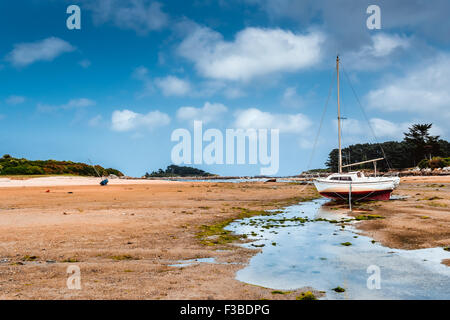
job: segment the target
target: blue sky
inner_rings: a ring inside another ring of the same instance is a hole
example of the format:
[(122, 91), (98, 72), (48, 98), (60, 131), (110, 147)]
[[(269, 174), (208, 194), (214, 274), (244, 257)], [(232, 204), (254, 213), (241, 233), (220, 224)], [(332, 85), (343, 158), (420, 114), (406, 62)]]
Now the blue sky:
[[(336, 54), (340, 53), (342, 65), (356, 90), (379, 141), (400, 140), (404, 131), (413, 123), (433, 123), (434, 133), (449, 139), (450, 103), (450, 22), (448, 18), (450, 3), (445, 0), (431, 1), (341, 1), (279, 0), (183, 1), (112, 0), (84, 1), (29, 0), (19, 2), (3, 1), (0, 5), (0, 153), (33, 159), (53, 159), (85, 162), (89, 159), (106, 167), (113, 167), (135, 177), (171, 164), (171, 133), (178, 128), (192, 129), (193, 120), (203, 120), (204, 128), (264, 128), (280, 130), (280, 175), (296, 174), (309, 168), (323, 167), (330, 150), (336, 147), (336, 89), (332, 94), (313, 160), (309, 163), (313, 144), (334, 72)], [(359, 142), (376, 142), (343, 74), (342, 76), (343, 134), (344, 145)], [(204, 170), (225, 175), (258, 175), (259, 165), (198, 165)], [(381, 30), (370, 30), (366, 27), (367, 7), (375, 3), (381, 7)], [(66, 9), (71, 3), (81, 7), (81, 30), (68, 30)]]

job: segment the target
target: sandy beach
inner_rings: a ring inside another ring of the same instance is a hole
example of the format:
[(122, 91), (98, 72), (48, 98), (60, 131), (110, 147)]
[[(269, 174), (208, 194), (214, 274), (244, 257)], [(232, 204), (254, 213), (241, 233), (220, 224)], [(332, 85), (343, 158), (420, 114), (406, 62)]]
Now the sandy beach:
[[(258, 249), (245, 249), (232, 243), (243, 241), (220, 233), (224, 223), (245, 215), (258, 215), (264, 210), (279, 208), (318, 196), (314, 187), (290, 183), (268, 183), (260, 182), (238, 183), (177, 182), (158, 180), (111, 180), (107, 187), (98, 186), (98, 179), (67, 177), (47, 177), (35, 179), (15, 180), (0, 179), (0, 299), (295, 299), (302, 291), (311, 290), (318, 296), (322, 294), (310, 288), (301, 288), (288, 294), (274, 294), (273, 289), (259, 287), (236, 281), (234, 273), (245, 266)], [(450, 176), (434, 177), (406, 177), (394, 194), (408, 197), (402, 200), (383, 202), (373, 202), (357, 205), (357, 209), (380, 215), (385, 219), (365, 221), (358, 223), (361, 232), (389, 247), (411, 249), (450, 245)], [(81, 290), (69, 290), (66, 285), (68, 275), (66, 271), (69, 265), (78, 265), (81, 271)], [(214, 258), (216, 263), (200, 263), (185, 267), (170, 266), (180, 261), (198, 258)]]
[(445, 247), (450, 245), (450, 176), (429, 176), (425, 177), (402, 177), (400, 187), (394, 191), (394, 195), (406, 196), (403, 200), (385, 202), (381, 201), (364, 204), (363, 207), (374, 211), (370, 213), (382, 215), (386, 219), (367, 221), (363, 221), (359, 227), (366, 234), (387, 246), (395, 248), (408, 249), (414, 249), (436, 247), (440, 246)]
[[(19, 176), (19, 177), (0, 178), (0, 188), (7, 187), (42, 187), (49, 186), (47, 187), (62, 186), (97, 186), (101, 180), (100, 178), (92, 177), (63, 176), (55, 176), (31, 178)], [(121, 185), (162, 184), (168, 183), (164, 180), (129, 179), (109, 179), (108, 185)]]

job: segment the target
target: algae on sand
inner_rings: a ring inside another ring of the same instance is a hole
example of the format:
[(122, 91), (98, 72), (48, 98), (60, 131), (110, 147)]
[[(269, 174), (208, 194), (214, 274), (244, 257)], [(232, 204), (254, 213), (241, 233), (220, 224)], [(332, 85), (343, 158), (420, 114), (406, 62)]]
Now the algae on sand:
[(339, 286), (338, 287), (331, 289), (338, 293), (341, 293), (346, 291), (345, 289)]
[(134, 257), (130, 255), (124, 254), (126, 255), (119, 255), (111, 256), (111, 259), (118, 261), (127, 260), (140, 260), (140, 258), (138, 257)]
[(296, 300), (317, 300), (316, 296), (310, 291), (305, 292), (301, 293), (301, 295), (296, 297)]

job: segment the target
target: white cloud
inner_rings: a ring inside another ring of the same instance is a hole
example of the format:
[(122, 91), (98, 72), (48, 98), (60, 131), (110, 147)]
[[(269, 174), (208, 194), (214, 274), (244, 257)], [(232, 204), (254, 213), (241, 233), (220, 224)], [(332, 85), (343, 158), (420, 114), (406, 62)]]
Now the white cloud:
[(450, 119), (450, 56), (443, 55), (424, 65), (417, 65), (409, 72), (402, 77), (397, 77), (386, 82), (377, 89), (370, 91), (366, 97), (369, 107), (377, 110), (391, 112), (405, 112), (409, 113), (433, 115)]
[(100, 125), (100, 124), (102, 120), (103, 119), (101, 115), (96, 115), (96, 116), (92, 118), (88, 121), (88, 125), (91, 127), (95, 127), (99, 125)]
[(368, 17), (365, 13), (369, 4), (380, 4), (382, 13), (382, 30), (397, 30), (401, 29), (407, 32), (416, 34), (423, 38), (440, 41), (448, 45), (448, 33), (439, 31), (450, 29), (450, 22), (448, 15), (450, 4), (449, 0), (434, 0), (433, 2), (420, 0), (374, 1), (366, 1), (344, 0), (339, 1), (317, 0), (244, 0), (248, 3), (256, 4), (267, 13), (272, 20), (286, 22), (286, 17), (302, 27), (314, 24), (321, 24), (327, 33), (331, 35), (330, 41), (337, 39), (339, 43), (339, 48), (345, 50), (354, 46), (359, 47), (369, 33), (366, 27), (366, 21)]
[(310, 138), (305, 138), (303, 137), (298, 139), (298, 144), (301, 149), (312, 149), (314, 146), (314, 141)]
[(66, 110), (80, 108), (84, 108), (88, 107), (93, 106), (97, 103), (96, 102), (90, 99), (84, 98), (80, 98), (76, 99), (72, 99), (67, 102), (67, 103), (60, 105), (53, 105), (43, 104), (39, 103), (37, 106), (39, 111), (44, 112), (50, 112), (60, 110)]
[(141, 94), (138, 96), (145, 96), (150, 94), (154, 92), (155, 86), (162, 91), (163, 95), (168, 96), (181, 96), (185, 95), (192, 94), (192, 89), (189, 81), (171, 75), (161, 78), (157, 78), (153, 80), (149, 75), (149, 72), (147, 68), (142, 66), (138, 66), (132, 73), (132, 77), (142, 82), (144, 87)]
[(166, 114), (159, 111), (152, 111), (144, 115), (144, 114), (137, 113), (126, 109), (122, 110), (117, 110), (112, 113), (112, 130), (121, 132), (134, 130), (136, 129), (143, 128), (152, 129), (157, 127), (164, 126), (170, 123), (170, 117)]
[(6, 99), (6, 103), (11, 105), (15, 105), (20, 104), (24, 102), (25, 102), (26, 98), (22, 96), (12, 95)]
[(342, 57), (345, 60), (345, 68), (355, 70), (369, 70), (378, 69), (387, 65), (391, 62), (388, 58), (398, 52), (410, 48), (411, 44), (411, 39), (406, 37), (393, 34), (380, 33), (371, 37), (371, 44), (364, 45), (357, 50), (344, 53)]
[(101, 24), (109, 22), (122, 29), (130, 29), (141, 35), (144, 35), (151, 31), (159, 30), (168, 25), (169, 18), (167, 14), (163, 12), (161, 3), (153, 1), (143, 0), (97, 0), (93, 1), (88, 1), (86, 7), (93, 12), (94, 23)]
[(408, 49), (410, 46), (410, 38), (402, 37), (398, 35), (394, 35), (386, 34), (380, 33), (382, 34), (377, 34), (372, 37), (373, 45), (367, 49), (376, 57), (383, 57), (391, 54), (394, 50), (399, 49)]
[(149, 71), (145, 66), (139, 66), (133, 71), (132, 76), (133, 78), (142, 82), (143, 88), (137, 97), (143, 97), (153, 94), (157, 88), (166, 96), (182, 96), (199, 97), (203, 98), (212, 96), (220, 93), (229, 99), (233, 99), (245, 96), (245, 92), (243, 92), (241, 88), (230, 86), (230, 84), (225, 81), (208, 79), (192, 84), (189, 80), (180, 78), (176, 76), (171, 75), (154, 79), (150, 78)]
[[(408, 129), (415, 124), (420, 123), (424, 123), (424, 119), (415, 119), (412, 121), (408, 121), (397, 123), (382, 119), (376, 118), (372, 118), (370, 121), (372, 127), (378, 137), (387, 137), (394, 138), (400, 140), (404, 139), (404, 133), (409, 131)], [(430, 134), (433, 135), (443, 136), (446, 132), (438, 125), (434, 123), (430, 130)]]
[[(370, 129), (369, 128), (366, 124), (362, 124), (359, 120), (355, 119), (347, 118), (343, 120), (341, 120), (341, 124), (342, 134), (357, 135), (364, 135), (368, 133)], [(333, 119), (333, 123), (336, 130), (335, 132), (337, 133), (337, 129), (338, 121)]]
[(7, 55), (6, 59), (11, 62), (14, 66), (23, 67), (33, 63), (37, 61), (51, 61), (60, 55), (64, 53), (73, 51), (76, 49), (71, 44), (59, 38), (54, 37), (50, 37), (39, 41), (28, 43), (23, 43), (15, 44), (13, 50)]
[(321, 52), (321, 45), (324, 41), (324, 35), (319, 32), (312, 32), (303, 35), (279, 29), (247, 28), (237, 33), (233, 41), (225, 41), (221, 34), (206, 27), (197, 26), (192, 32), (188, 34), (178, 48), (178, 53), (195, 64), (197, 71), (202, 75), (209, 78), (228, 80), (241, 80), (245, 81), (255, 77), (278, 72), (292, 72), (310, 67), (320, 62)]
[[(394, 123), (390, 121), (383, 119), (377, 118), (373, 118), (369, 120), (370, 125), (365, 121), (361, 121), (357, 119), (348, 118), (343, 120), (341, 126), (343, 139), (346, 140), (349, 136), (351, 141), (355, 141), (355, 136), (361, 137), (361, 141), (366, 140), (365, 143), (373, 142), (374, 137), (370, 127), (372, 128), (374, 133), (376, 137), (381, 138), (401, 138), (404, 132), (408, 127), (410, 123)], [(337, 120), (333, 120), (334, 127), (337, 134)]]
[(287, 133), (303, 133), (311, 127), (312, 123), (307, 116), (300, 114), (274, 114), (269, 112), (265, 112), (255, 108), (250, 108), (248, 109), (239, 111), (235, 113), (235, 117), (234, 126), (237, 128), (250, 129), (248, 128), (261, 129), (278, 129), (282, 132)]
[(220, 119), (224, 113), (228, 111), (227, 107), (222, 104), (218, 103), (212, 103), (206, 102), (202, 108), (188, 107), (182, 107), (178, 110), (176, 115), (179, 120), (190, 121), (196, 120), (203, 121), (204, 124), (211, 122), (216, 121)]
[(403, 134), (407, 129), (409, 125), (407, 123), (397, 124), (390, 121), (378, 118), (371, 118), (370, 121), (371, 126), (377, 137), (385, 137), (400, 138), (404, 135)]
[(234, 99), (242, 97), (246, 95), (243, 91), (242, 89), (234, 87), (230, 87), (230, 88), (225, 89), (224, 94), (227, 98), (232, 99)]
[(133, 71), (132, 76), (134, 78), (140, 80), (147, 80), (149, 79), (148, 74), (148, 69), (143, 66), (139, 66)]
[(303, 98), (299, 96), (295, 87), (289, 87), (285, 89), (285, 90), (282, 97), (281, 104), (286, 107), (293, 108), (299, 108), (303, 106), (304, 104)]
[(85, 98), (81, 98), (79, 99), (73, 99), (69, 101), (65, 106), (64, 104), (64, 108), (69, 109), (71, 108), (86, 107), (92, 106), (96, 104), (95, 101)]
[(191, 90), (190, 83), (187, 81), (174, 76), (168, 76), (164, 78), (159, 78), (155, 80), (155, 83), (157, 87), (162, 90), (163, 94), (166, 96), (180, 96), (188, 94)]
[(138, 80), (141, 81), (143, 85), (143, 89), (141, 91), (137, 96), (140, 98), (147, 96), (152, 93), (154, 92), (154, 87), (153, 82), (149, 75), (148, 69), (142, 66), (139, 66), (133, 71), (132, 76), (133, 78)]
[[(369, 120), (370, 128), (367, 122), (354, 119), (346, 119), (342, 121), (342, 131), (343, 139), (347, 141), (347, 143), (351, 141), (355, 143), (371, 143), (376, 142), (373, 132), (377, 138), (384, 139), (402, 140), (404, 136), (404, 132), (407, 132), (409, 127), (416, 123), (423, 123), (423, 120), (417, 119), (413, 121), (393, 122), (385, 119), (377, 118), (372, 118)], [(431, 135), (438, 135), (442, 136), (445, 132), (437, 125), (434, 124), (430, 131)], [(333, 120), (334, 127), (337, 133), (337, 120)]]
[(90, 60), (86, 59), (84, 59), (78, 62), (78, 63), (81, 67), (86, 69), (87, 68), (91, 65), (91, 64)]

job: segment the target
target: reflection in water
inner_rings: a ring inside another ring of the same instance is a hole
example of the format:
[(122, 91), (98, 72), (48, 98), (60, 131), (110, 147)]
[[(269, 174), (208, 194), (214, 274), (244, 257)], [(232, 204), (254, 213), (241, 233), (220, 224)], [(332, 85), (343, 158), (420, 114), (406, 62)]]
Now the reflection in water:
[[(247, 267), (237, 273), (237, 279), (244, 282), (281, 290), (294, 289), (309, 286), (322, 291), (326, 291), (326, 298), (331, 299), (450, 299), (450, 268), (441, 263), (441, 259), (450, 259), (450, 253), (440, 248), (413, 250), (392, 249), (373, 242), (371, 238), (359, 235), (353, 225), (347, 225), (343, 229), (340, 223), (331, 223), (327, 221), (312, 221), (320, 218), (330, 220), (344, 220), (350, 218), (340, 213), (329, 211), (321, 207), (327, 200), (322, 199), (287, 207), (284, 213), (273, 216), (261, 216), (235, 221), (226, 228), (239, 234), (247, 234), (249, 239), (257, 240), (243, 245), (250, 248), (264, 245), (261, 252), (254, 256)], [(367, 268), (372, 265), (379, 266), (381, 273), (381, 289), (367, 289), (367, 280), (372, 273), (367, 273)], [(345, 293), (336, 293), (331, 289), (339, 286), (345, 288)], [(341, 244), (347, 242), (351, 243), (350, 247)]]

